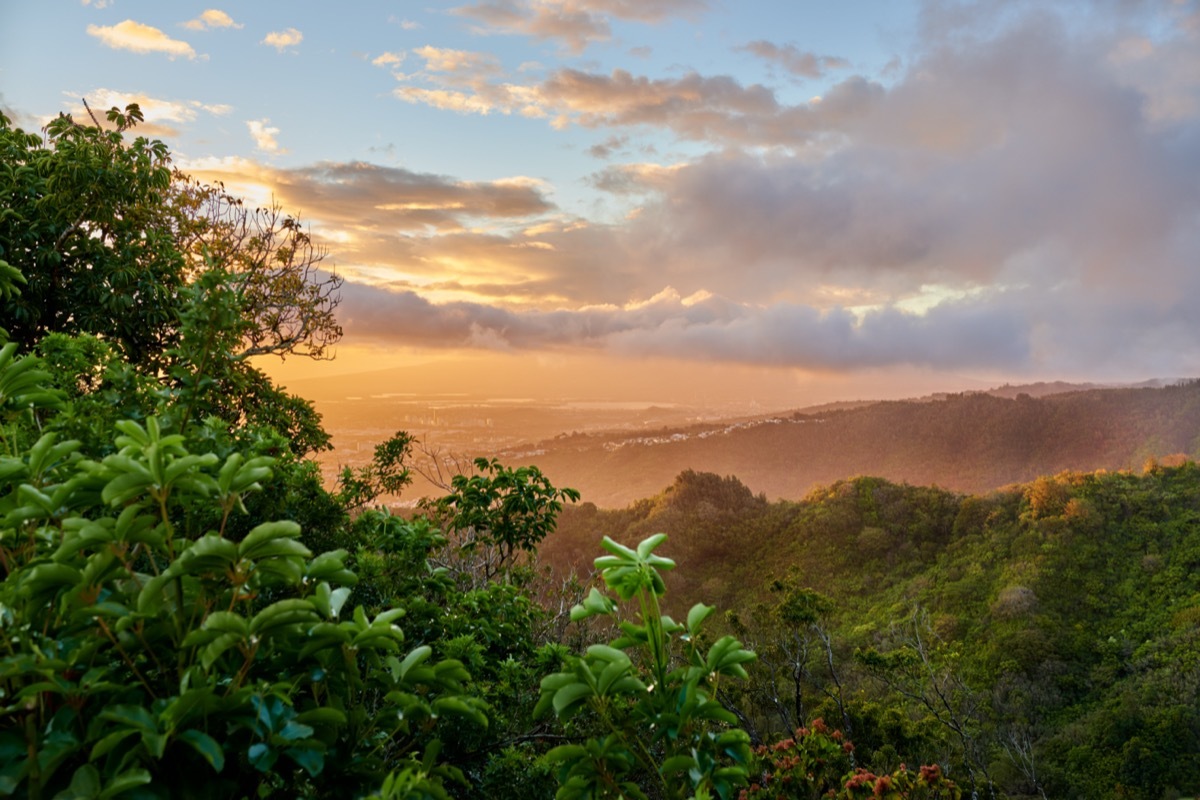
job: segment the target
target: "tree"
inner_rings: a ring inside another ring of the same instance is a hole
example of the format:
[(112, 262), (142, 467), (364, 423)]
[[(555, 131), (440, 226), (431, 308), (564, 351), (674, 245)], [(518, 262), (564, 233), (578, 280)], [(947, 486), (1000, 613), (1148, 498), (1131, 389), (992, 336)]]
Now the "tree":
[(851, 724), (844, 705), (842, 683), (836, 665), (828, 619), (834, 606), (826, 596), (805, 587), (801, 575), (793, 570), (785, 578), (772, 581), (768, 588), (777, 599), (770, 604), (760, 602), (751, 608), (747, 619), (732, 611), (728, 616), (734, 631), (754, 646), (761, 665), (746, 689), (755, 706), (770, 709), (777, 718), (780, 730), (791, 731), (808, 724), (810, 715), (806, 702), (816, 691), (837, 706), (844, 734), (851, 734)]
[(30, 346), (50, 332), (94, 334), (116, 343), (132, 363), (155, 372), (167, 363), (166, 352), (177, 343), (184, 288), (206, 272), (218, 269), (237, 300), (240, 342), (233, 354), (240, 361), (256, 355), (331, 357), (330, 347), (342, 337), (335, 315), (342, 278), (318, 268), (324, 256), (299, 221), (276, 206), (251, 210), (219, 186), (206, 186), (171, 168), (166, 144), (140, 136), (128, 142), (125, 135), (144, 118), (136, 103), (106, 113), (107, 129), (90, 110), (91, 126), (62, 113), (45, 127), (45, 138), (22, 131), (0, 113), (0, 257), (28, 280), (19, 296), (0, 294), (0, 311), (12, 339)]
[(991, 715), (984, 696), (970, 687), (964, 679), (959, 664), (962, 654), (939, 640), (932, 629), (926, 612), (918, 608), (909, 620), (891, 630), (898, 646), (884, 653), (872, 648), (855, 653), (857, 659), (888, 687), (926, 713), (949, 732), (967, 772), (972, 798), (977, 798), (982, 789), (991, 797), (996, 798), (996, 786), (989, 772), (988, 746), (986, 724)]
[(25, 275), (20, 295), (0, 298), (1, 315), (12, 339), (29, 347), (48, 332), (94, 333), (116, 342), (132, 362), (152, 366), (175, 339), (176, 294), (182, 285), (184, 260), (175, 242), (170, 198), (172, 177), (166, 145), (140, 137), (127, 144), (122, 134), (143, 119), (140, 110), (134, 104), (121, 111), (113, 107), (106, 116), (111, 129), (78, 124), (68, 115), (61, 115), (46, 126), (46, 140), (15, 127), (0, 113), (0, 257)]
[(242, 318), (247, 322), (237, 359), (263, 355), (297, 355), (320, 359), (333, 358), (330, 349), (343, 335), (334, 314), (340, 299), (341, 276), (319, 269), (327, 253), (315, 245), (297, 217), (287, 214), (276, 204), (250, 209), (241, 199), (228, 194), (222, 184), (206, 185), (177, 172), (174, 177), (172, 200), (180, 218), (179, 242), (188, 259), (188, 268), (191, 276), (215, 267), (227, 272), (229, 284), (237, 294)]
[(495, 459), (480, 458), (473, 462), (478, 474), (471, 476), (459, 475), (452, 478), (452, 493), (424, 506), (445, 529), (456, 546), (456, 554), (468, 557), (453, 564), (460, 574), (471, 582), (487, 582), (509, 571), (520, 555), (533, 553), (541, 541), (556, 528), (556, 519), (564, 500), (577, 501), (580, 496), (578, 491), (568, 488), (557, 489), (538, 468), (532, 466), (512, 468), (503, 466)]

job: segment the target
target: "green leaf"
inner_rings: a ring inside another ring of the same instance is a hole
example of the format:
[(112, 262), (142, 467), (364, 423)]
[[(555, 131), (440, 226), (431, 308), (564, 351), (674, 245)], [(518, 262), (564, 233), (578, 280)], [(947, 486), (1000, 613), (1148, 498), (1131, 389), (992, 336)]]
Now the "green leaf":
[(233, 633), (243, 636), (249, 635), (249, 625), (246, 619), (237, 613), (225, 611), (217, 611), (210, 614), (203, 622), (201, 629), (224, 633)]
[(130, 728), (125, 728), (109, 734), (96, 742), (91, 751), (89, 756), (90, 760), (98, 760), (107, 754), (123, 740), (138, 733), (138, 730)]
[(308, 772), (310, 776), (315, 776), (321, 773), (324, 767), (324, 752), (314, 747), (306, 748), (288, 748), (285, 752), (289, 757)]
[(291, 598), (278, 601), (268, 606), (254, 616), (250, 622), (249, 629), (251, 634), (266, 634), (282, 627), (305, 623), (311, 624), (319, 622), (320, 618), (310, 601), (306, 599)]
[(286, 722), (283, 728), (277, 734), (280, 738), (286, 741), (293, 741), (310, 738), (314, 732), (312, 727), (298, 722), (293, 719)]
[[(294, 539), (302, 533), (298, 524), (289, 520), (262, 523), (250, 531), (238, 546), (238, 555), (243, 558), (257, 558), (261, 549), (265, 549), (278, 539)], [(311, 554), (304, 548), (307, 557)]]
[(392, 671), (393, 681), (402, 682), (413, 667), (426, 661), (432, 653), (432, 649), (427, 644), (416, 648), (409, 653), (404, 659), (393, 666)]
[(224, 751), (218, 742), (208, 734), (196, 729), (187, 729), (178, 735), (179, 740), (189, 745), (208, 762), (215, 772), (222, 772), (225, 762)]
[(570, 709), (586, 698), (594, 695), (593, 688), (584, 683), (573, 683), (559, 689), (555, 694), (552, 703), (557, 716), (563, 717), (569, 714), (568, 709)]
[(581, 745), (572, 744), (556, 746), (548, 751), (544, 757), (547, 762), (553, 764), (562, 763), (575, 760), (586, 757), (588, 753), (587, 749)]
[(205, 670), (210, 670), (223, 653), (246, 639), (244, 635), (236, 633), (226, 633), (218, 636), (204, 648), (201, 654), (201, 663)]
[(686, 623), (686, 628), (690, 634), (694, 634), (702, 623), (706, 619), (714, 612), (715, 608), (707, 605), (701, 602), (694, 605), (688, 612)]
[(98, 796), (98, 800), (107, 800), (137, 787), (149, 784), (153, 776), (145, 769), (130, 769), (108, 780), (103, 790)]
[(103, 719), (119, 723), (143, 732), (157, 732), (157, 725), (155, 719), (145, 707), (125, 704), (108, 706), (99, 716)]
[(660, 544), (667, 539), (666, 533), (657, 533), (645, 539), (638, 544), (636, 553), (638, 558), (643, 560), (649, 557), (652, 551)]
[(238, 545), (214, 533), (210, 533), (196, 540), (179, 557), (179, 570), (182, 574), (195, 575), (217, 574), (224, 575), (239, 558)]
[(295, 721), (304, 725), (321, 726), (338, 726), (346, 724), (348, 719), (345, 713), (338, 709), (330, 707), (320, 707), (297, 714)]
[(699, 767), (696, 761), (691, 755), (676, 755), (670, 757), (663, 761), (659, 768), (659, 772), (665, 777), (671, 776), (677, 773), (688, 771)]
[(435, 712), (441, 715), (451, 715), (461, 717), (469, 720), (481, 727), (486, 728), (488, 724), (487, 716), (481, 709), (458, 697), (443, 697), (434, 700), (431, 705)]
[(56, 794), (54, 800), (93, 800), (99, 796), (101, 789), (100, 775), (97, 769), (90, 764), (85, 764), (77, 769), (73, 775), (70, 785), (63, 791)]
[(265, 743), (256, 743), (249, 748), (247, 752), (247, 756), (251, 764), (259, 771), (265, 773), (271, 770), (279, 755)]

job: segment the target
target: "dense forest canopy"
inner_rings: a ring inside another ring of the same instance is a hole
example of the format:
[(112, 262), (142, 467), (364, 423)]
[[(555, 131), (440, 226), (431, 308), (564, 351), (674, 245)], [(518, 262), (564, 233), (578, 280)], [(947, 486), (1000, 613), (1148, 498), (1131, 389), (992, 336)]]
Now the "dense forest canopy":
[(249, 364), (252, 354), (325, 356), (340, 335), (335, 316), (338, 283), (297, 221), (278, 209), (248, 210), (229, 195), (173, 172), (165, 145), (129, 135), (141, 117), (135, 106), (108, 111), (105, 126), (59, 117), (38, 136), (0, 119), (0, 744), (0, 796), (43, 798), (287, 797), (489, 798), (1178, 797), (1200, 792), (1200, 467), (1188, 460), (1131, 471), (1065, 472), (974, 495), (862, 476), (829, 482), (800, 502), (770, 502), (734, 477), (686, 470), (663, 492), (619, 510), (601, 510), (536, 468), (480, 459), (410, 516), (393, 515), (380, 502), (407, 485), (412, 439), (402, 431), (376, 447), (374, 461), (325, 487), (310, 454), (329, 445), (318, 414)]

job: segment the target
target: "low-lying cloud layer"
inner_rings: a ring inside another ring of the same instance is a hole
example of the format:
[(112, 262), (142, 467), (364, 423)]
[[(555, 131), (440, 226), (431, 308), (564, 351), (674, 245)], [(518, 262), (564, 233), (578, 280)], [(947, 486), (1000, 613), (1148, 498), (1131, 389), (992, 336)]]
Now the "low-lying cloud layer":
[(758, 365), (800, 367), (812, 370), (841, 370), (902, 364), (943, 368), (978, 367), (1008, 369), (1022, 366), (1030, 356), (1027, 327), (985, 305), (948, 303), (920, 316), (888, 307), (858, 316), (840, 308), (824, 310), (785, 302), (756, 308), (712, 296), (682, 298), (670, 288), (644, 303), (621, 306), (593, 306), (573, 310), (515, 311), (491, 305), (461, 301), (433, 304), (414, 291), (395, 291), (350, 284), (344, 294), (344, 323), (348, 331), (360, 336), (394, 340), (425, 347), (530, 350), (552, 348), (588, 348), (623, 354), (724, 361)]

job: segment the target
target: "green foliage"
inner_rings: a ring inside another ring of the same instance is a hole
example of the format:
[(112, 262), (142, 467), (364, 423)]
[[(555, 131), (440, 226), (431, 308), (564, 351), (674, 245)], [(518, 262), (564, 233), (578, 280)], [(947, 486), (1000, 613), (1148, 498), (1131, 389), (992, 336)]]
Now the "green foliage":
[[(0, 301), (15, 299), (20, 295), (19, 284), (25, 284), (26, 280), (20, 271), (0, 258)], [(0, 344), (6, 343), (9, 338), (9, 334), (4, 328), (0, 327)]]
[[(339, 550), (315, 556), (297, 540), (300, 527), (291, 521), (261, 523), (233, 539), (229, 522), (271, 476), (271, 459), (192, 450), (200, 443), (164, 430), (153, 416), (143, 426), (131, 420), (118, 421), (113, 452), (96, 461), (80, 451), (81, 444), (46, 432), (26, 451), (0, 458), (0, 622), (6, 634), (0, 649), (0, 748), (8, 754), (0, 771), (0, 794), (112, 796), (129, 791), (144, 797), (311, 796), (377, 786), (392, 765), (428, 752), (444, 720), (486, 726), (482, 702), (463, 693), (469, 674), (456, 660), (435, 660), (428, 645), (406, 650), (396, 608), (369, 615), (347, 603), (356, 579)], [(454, 769), (441, 765), (412, 779), (434, 795)], [(0, 386), (33, 374), (11, 359), (0, 367)]]
[(411, 455), (413, 438), (404, 431), (400, 431), (376, 446), (371, 464), (356, 471), (349, 467), (344, 468), (339, 476), (337, 494), (339, 502), (350, 509), (359, 509), (386, 495), (398, 495), (404, 487), (411, 483), (411, 474), (405, 462)]
[[(579, 744), (556, 746), (546, 758), (558, 767), (559, 798), (647, 797), (648, 790), (665, 797), (733, 797), (735, 789), (744, 784), (750, 752), (748, 735), (736, 725), (737, 718), (716, 699), (723, 677), (746, 678), (745, 664), (755, 657), (731, 636), (724, 636), (705, 649), (699, 628), (714, 609), (701, 603), (694, 606), (683, 625), (660, 613), (658, 600), (666, 590), (661, 572), (674, 566), (673, 562), (652, 552), (666, 537), (659, 533), (632, 549), (605, 538), (603, 546), (610, 553), (594, 562), (607, 586), (622, 602), (636, 601), (637, 618), (619, 621), (621, 636), (609, 643), (592, 645), (583, 656), (567, 656), (561, 671), (543, 678), (536, 715), (552, 712), (562, 721), (579, 724), (581, 716), (600, 731)], [(581, 605), (572, 610), (572, 620), (617, 614), (618, 603), (595, 587)], [(639, 779), (649, 781), (653, 787), (639, 785)]]
[[(125, 137), (142, 115), (133, 105), (87, 127), (62, 115), (39, 137), (0, 117), (0, 516), (0, 797), (536, 797), (713, 797), (959, 797), (954, 781), (997, 796), (1162, 798), (1200, 792), (1200, 467), (1173, 453), (1194, 452), (1200, 381), (1148, 392), (1012, 400), (966, 395), (928, 404), (881, 404), (806, 426), (806, 447), (835, 451), (852, 428), (883, 469), (919, 478), (924, 472), (893, 455), (909, 449), (953, 468), (969, 484), (1097, 452), (1145, 465), (1142, 472), (1061, 473), (979, 497), (865, 477), (837, 480), (798, 503), (769, 503), (734, 478), (686, 470), (665, 493), (616, 512), (564, 507), (580, 494), (553, 486), (539, 470), (482, 459), (411, 520), (365, 507), (406, 487), (412, 440), (402, 431), (377, 447), (374, 460), (327, 493), (308, 455), (330, 444), (313, 407), (277, 388), (248, 358), (267, 353), (324, 357), (341, 333), (332, 314), (341, 280), (315, 269), (322, 256), (295, 218), (259, 209), (171, 172), (163, 143)], [(560, 566), (605, 532), (597, 586), (572, 611), (578, 656), (554, 635), (557, 618), (539, 604), (535, 553)], [(713, 608), (696, 603), (677, 624), (669, 600), (696, 594), (735, 606), (726, 623), (737, 638), (704, 633)], [(665, 537), (670, 532), (680, 566), (654, 553)], [(749, 748), (780, 729), (797, 735), (767, 748)], [(618, 631), (608, 643), (586, 644), (604, 622)], [(857, 751), (818, 720), (838, 718)]]
[(7, 118), (0, 116), (0, 257), (25, 275), (20, 297), (3, 297), (4, 319), (12, 339), (29, 347), (48, 332), (95, 333), (113, 340), (133, 363), (154, 363), (174, 339), (176, 294), (182, 283), (183, 259), (171, 235), (173, 224), (168, 199), (172, 177), (166, 145), (140, 137), (126, 144), (122, 132), (142, 120), (136, 105), (121, 112), (113, 108), (108, 114), (109, 130), (81, 125), (63, 114), (46, 126), (47, 141), (12, 126)]
[(9, 422), (15, 417), (35, 410), (61, 407), (61, 394), (46, 386), (50, 374), (41, 369), (40, 359), (28, 356), (17, 357), (17, 343), (11, 342), (0, 347), (0, 423)]
[[(151, 371), (167, 366), (166, 352), (177, 344), (186, 286), (211, 268), (224, 272), (221, 281), (235, 297), (238, 341), (228, 353), (240, 360), (260, 354), (300, 354), (322, 359), (342, 334), (333, 316), (342, 279), (315, 269), (322, 257), (296, 219), (273, 209), (248, 210), (221, 189), (201, 185), (171, 170), (167, 145), (141, 136), (129, 142), (124, 135), (144, 118), (137, 105), (107, 111), (106, 123), (82, 124), (63, 114), (46, 126), (46, 139), (22, 131), (0, 114), (0, 259), (8, 263), (0, 271), (0, 300), (11, 338), (30, 347), (48, 333), (93, 334), (113, 343), (132, 364)], [(19, 295), (12, 291), (17, 270), (25, 277)]]
[(809, 721), (811, 704), (821, 698), (832, 702), (848, 733), (850, 724), (845, 709), (837, 655), (830, 629), (834, 606), (830, 599), (819, 593), (806, 588), (799, 572), (794, 570), (784, 578), (771, 582), (770, 600), (757, 603), (743, 612), (729, 612), (727, 619), (733, 632), (753, 647), (758, 656), (758, 666), (737, 697), (756, 739), (760, 738), (759, 731), (792, 731)]
[(545, 537), (555, 529), (558, 513), (563, 509), (563, 500), (578, 501), (580, 494), (571, 488), (558, 489), (535, 467), (507, 468), (497, 461), (480, 458), (473, 463), (479, 474), (469, 476), (459, 475), (452, 478), (451, 493), (425, 506), (451, 535), (458, 552), (469, 559), (459, 571), (471, 574), (472, 580), (487, 582), (510, 571), (520, 555), (533, 553)]
[(180, 220), (177, 240), (188, 261), (189, 273), (202, 273), (214, 267), (224, 271), (229, 289), (236, 295), (240, 318), (245, 322), (239, 345), (232, 353), (240, 360), (257, 355), (300, 355), (316, 359), (333, 358), (330, 348), (341, 338), (342, 330), (333, 314), (340, 301), (341, 276), (318, 268), (326, 253), (315, 245), (297, 217), (284, 213), (278, 205), (250, 209), (241, 199), (228, 194), (222, 185), (208, 186), (177, 173), (173, 179), (171, 203)]

